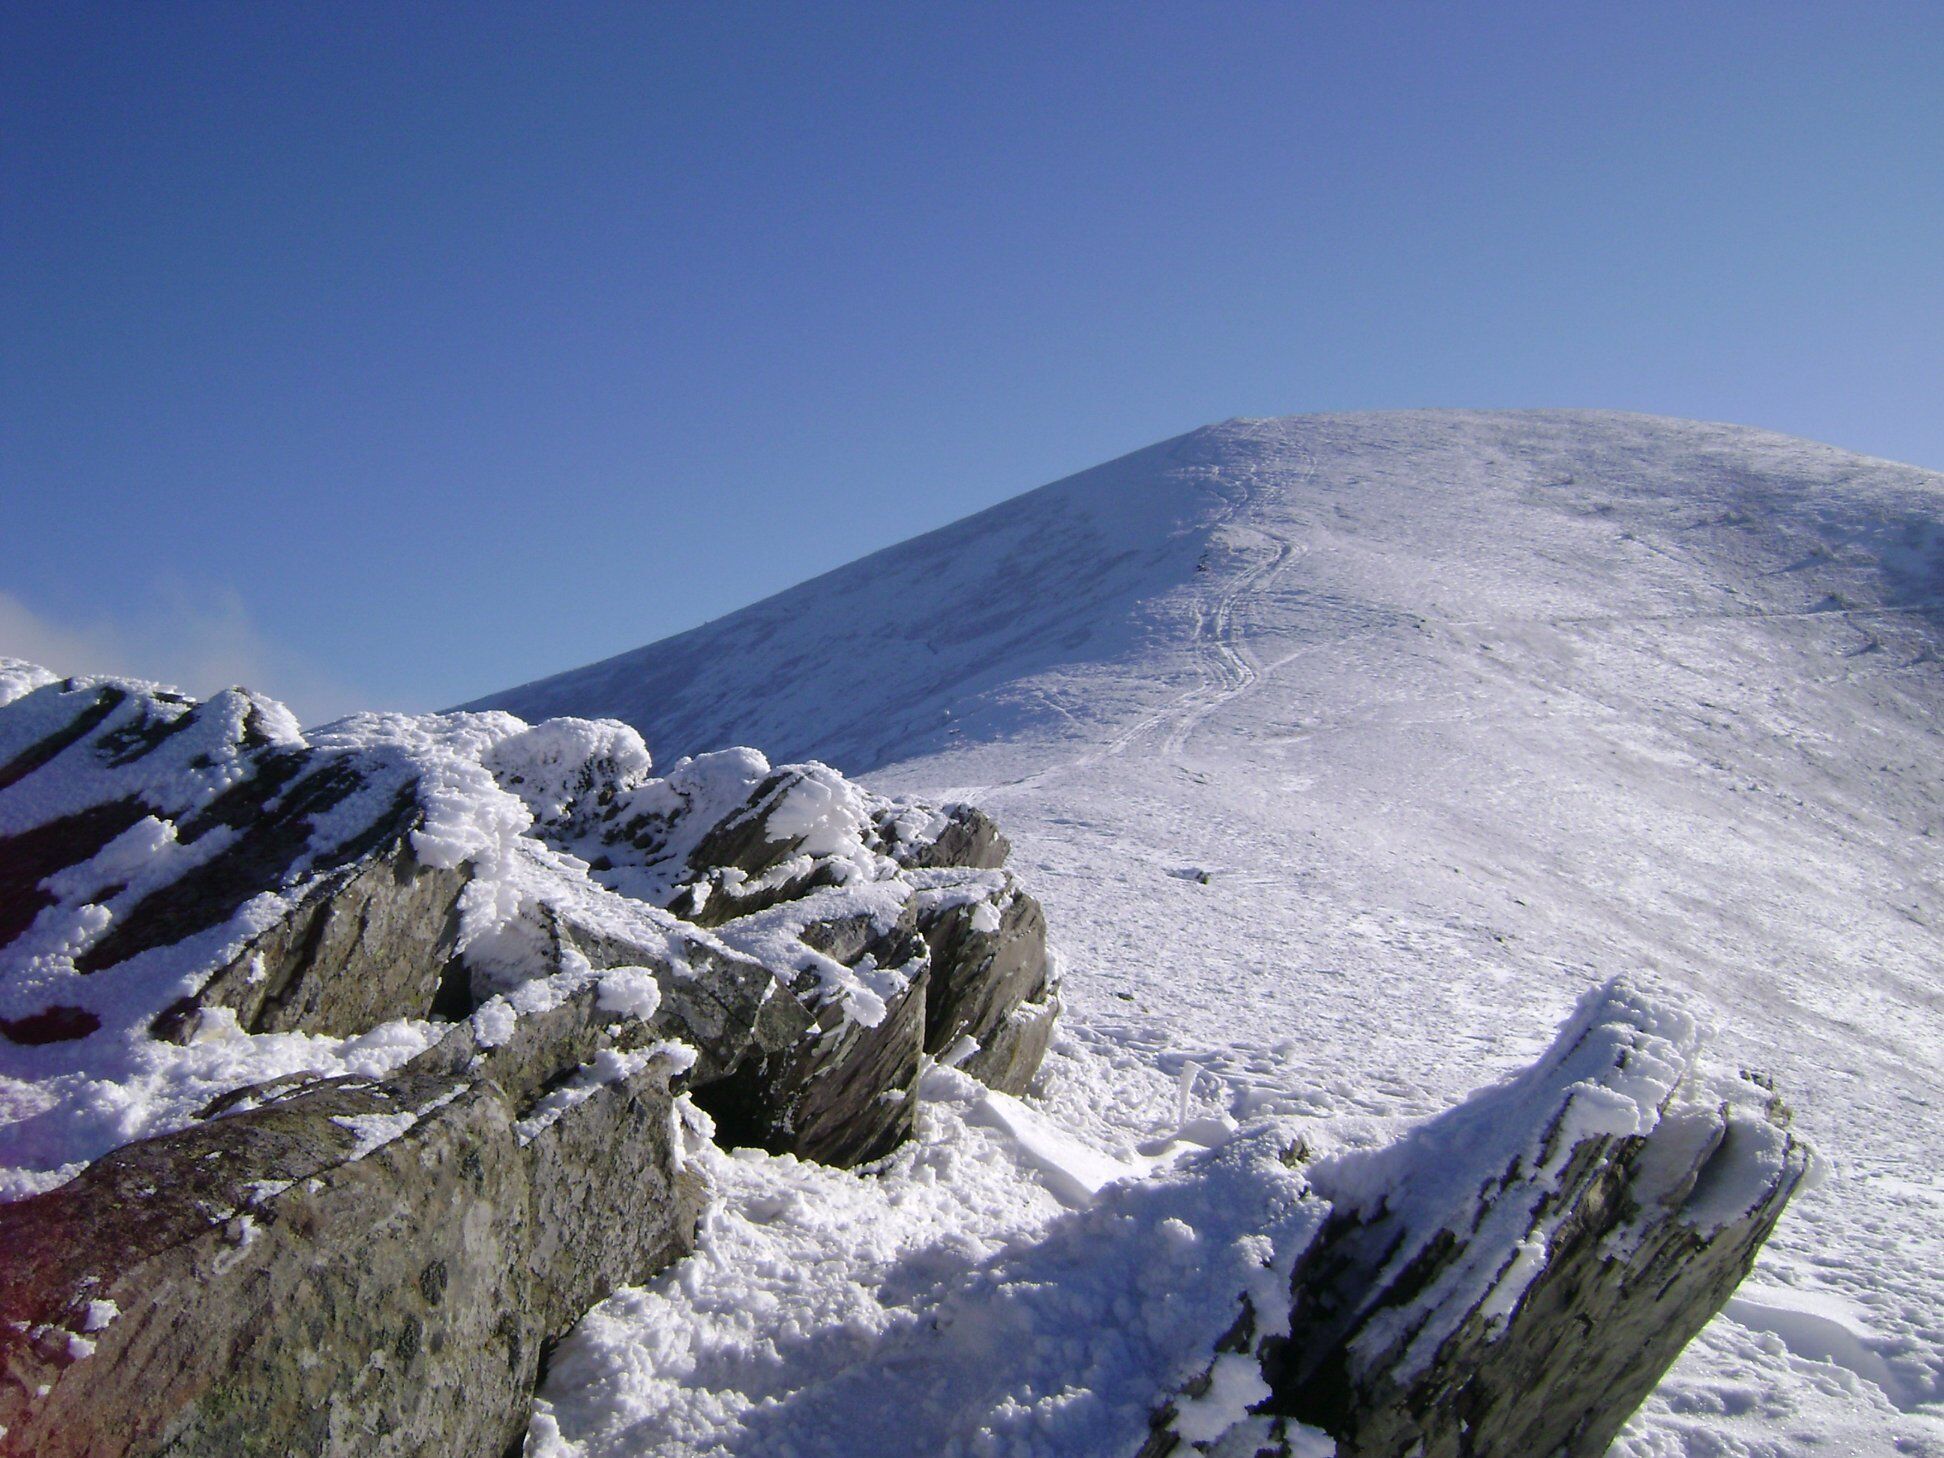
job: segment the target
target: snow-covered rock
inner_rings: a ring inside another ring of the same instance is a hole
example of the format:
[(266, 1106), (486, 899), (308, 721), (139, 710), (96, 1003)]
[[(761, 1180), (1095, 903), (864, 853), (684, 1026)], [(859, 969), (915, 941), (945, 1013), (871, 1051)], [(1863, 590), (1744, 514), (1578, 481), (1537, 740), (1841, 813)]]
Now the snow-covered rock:
[(1765, 1083), (1713, 1073), (1700, 1061), (1700, 1028), (1692, 1015), (1618, 981), (1589, 993), (1536, 1064), (1381, 1147), (1346, 1152), (1305, 1164), (1309, 1196), (1328, 1203), (1328, 1214), (1295, 1255), (1286, 1299), (1253, 1291), (1215, 1361), (1160, 1418), (1145, 1453), (1291, 1451), (1291, 1422), (1330, 1435), (1343, 1458), (1430, 1458), (1530, 1454), (1599, 1458), (1670, 1364), (1741, 1283), (1792, 1195), (1812, 1173), (1812, 1154), (1789, 1130), (1789, 1115)]
[(1834, 1433), (1860, 1458), (1944, 1456), (1944, 1119), (1937, 1118), (1944, 1033), (1936, 970), (1944, 964), (1944, 475), (1750, 427), (1594, 411), (1418, 411), (1226, 421), (1153, 445), (884, 550), (689, 631), (486, 699), (521, 714), (612, 714), (675, 754), (746, 741), (831, 764), (883, 792), (973, 801), (1002, 822), (1068, 967), (1063, 1021), (1037, 1090), (1068, 1133), (1120, 1158), (1172, 1138), (1181, 1119), (1293, 1114), (1335, 1133), (1424, 1116), (1537, 1056), (1535, 1037), (1592, 986), (1623, 974), (1706, 1010), (1723, 1063), (1771, 1071), (1835, 1173), (1792, 1201), (1742, 1299), (1701, 1332), (1615, 1443), (1616, 1458), (1780, 1458)]
[(280, 706), (236, 690), (204, 705), (134, 681), (48, 679), (0, 709), (0, 1073), (22, 1091), (8, 1146), (12, 1189), (44, 1188), (120, 1142), (175, 1127), (227, 1088), (297, 1070), (374, 1074), (373, 1041), (407, 1058), (449, 1021), (559, 973), (637, 969), (654, 1026), (697, 1050), (692, 1086), (745, 1141), (849, 1163), (881, 1154), (908, 1131), (915, 1103), (878, 1097), (911, 1087), (921, 1059), (968, 1036), (990, 1046), (1001, 1084), (1017, 1092), (1036, 1066), (1017, 1030), (1051, 1018), (1043, 917), (998, 861), (1004, 848), (975, 813), (885, 800), (817, 764), (773, 769), (753, 750), (686, 759), (656, 778), (639, 735), (619, 724), (561, 719), (530, 727), (509, 715), (361, 715), (304, 735)]
[(1004, 841), (981, 815), (871, 795), (820, 764), (773, 768), (752, 750), (681, 762), (659, 778), (633, 729), (580, 719), (527, 725), (510, 715), (362, 715), (306, 733), (275, 703), (236, 690), (203, 704), (134, 680), (68, 680), (9, 663), (0, 713), (0, 1154), (0, 1454), (499, 1453), (521, 1431), (542, 1347), (615, 1286), (642, 1279), (691, 1247), (703, 1189), (683, 1145), (708, 1136), (845, 1165), (885, 1155), (912, 1131), (926, 1053), (991, 1050), (957, 1063), (1015, 1091), (1032, 1079), (1057, 1004), (1038, 906), (1003, 868)]

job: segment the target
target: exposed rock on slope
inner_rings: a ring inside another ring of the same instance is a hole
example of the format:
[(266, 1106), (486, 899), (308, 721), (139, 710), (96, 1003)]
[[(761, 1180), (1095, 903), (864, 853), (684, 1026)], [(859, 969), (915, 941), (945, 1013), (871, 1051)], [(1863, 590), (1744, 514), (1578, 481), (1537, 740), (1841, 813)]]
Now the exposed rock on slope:
[[(1617, 983), (1589, 994), (1547, 1054), (1534, 1067), (1413, 1130), (1395, 1145), (1323, 1160), (1309, 1170), (1309, 1192), (1329, 1202), (1329, 1213), (1295, 1261), (1286, 1309), (1246, 1312), (1212, 1369), (1159, 1421), (1149, 1454), (1169, 1453), (1185, 1441), (1204, 1452), (1243, 1453), (1290, 1443), (1288, 1420), (1332, 1435), (1343, 1458), (1548, 1454), (1598, 1458), (1683, 1348), (1747, 1275), (1762, 1244), (1809, 1169), (1809, 1150), (1789, 1133), (1787, 1113), (1763, 1084), (1708, 1075), (1698, 1063), (1699, 1031), (1693, 1020)], [(1252, 1399), (1253, 1416), (1210, 1424), (1210, 1404), (1238, 1390)]]
[[(924, 1053), (996, 1107), (1033, 1077), (1057, 1010), (1039, 909), (1003, 869), (1007, 842), (980, 812), (884, 800), (817, 763), (776, 768), (748, 749), (683, 760), (657, 778), (638, 735), (615, 723), (483, 715), (359, 717), (306, 735), (274, 704), (237, 691), (202, 705), (128, 681), (68, 680), (10, 667), (0, 678), (0, 859), (11, 879), (0, 975), (10, 1200), (0, 1210), (0, 1454), (60, 1458), (280, 1454), (497, 1457), (519, 1441), (545, 1352), (592, 1304), (693, 1249), (712, 1135), (843, 1165), (885, 1154), (911, 1131)], [(1592, 995), (1537, 1066), (1391, 1143), (1306, 1162), (1286, 1121), (1234, 1131), (1154, 1181), (1130, 1181), (1004, 1254), (891, 1357), (977, 1366), (967, 1402), (1020, 1413), (1094, 1384), (1139, 1414), (1211, 1348), (1213, 1363), (1161, 1412), (1148, 1449), (1320, 1451), (1324, 1433), (1350, 1455), (1595, 1453), (1740, 1279), (1807, 1166), (1767, 1091), (1706, 1077), (1693, 1020), (1617, 985)], [(1133, 1327), (1117, 1370), (1074, 1372), (1088, 1345), (1067, 1329), (998, 1352), (974, 1308), (1074, 1280), (1047, 1310)], [(1204, 1261), (1191, 1301), (1153, 1289), (1183, 1259)], [(1205, 1197), (1241, 1202), (1211, 1221), (1196, 1206)], [(1220, 1342), (1234, 1281), (1244, 1306)]]
[(520, 1429), (542, 1347), (612, 1286), (640, 1279), (689, 1247), (701, 1192), (682, 1171), (679, 1084), (720, 1117), (723, 1137), (842, 1164), (882, 1155), (910, 1131), (921, 1055), (940, 1052), (1014, 1090), (1031, 1079), (1057, 1007), (1038, 908), (1003, 869), (1005, 842), (977, 812), (886, 801), (816, 764), (773, 769), (751, 750), (681, 762), (657, 779), (639, 737), (621, 725), (565, 720), (530, 727), (507, 715), (361, 716), (305, 735), (276, 704), (236, 690), (202, 705), (133, 681), (65, 680), (14, 664), (0, 678), (0, 1069), (7, 1096), (7, 1205), (1, 1205), (0, 1453), (497, 1453)]

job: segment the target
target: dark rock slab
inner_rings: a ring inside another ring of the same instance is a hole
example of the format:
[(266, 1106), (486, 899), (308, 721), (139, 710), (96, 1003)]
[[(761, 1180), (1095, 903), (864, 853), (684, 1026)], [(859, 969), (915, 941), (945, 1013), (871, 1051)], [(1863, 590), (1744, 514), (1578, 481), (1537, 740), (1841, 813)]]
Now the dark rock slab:
[(933, 915), (920, 915), (918, 925), (929, 947), (933, 971), (927, 998), (925, 1051), (942, 1057), (967, 1037), (977, 1044), (977, 1051), (957, 1065), (1003, 1093), (1022, 1094), (1037, 1071), (1059, 1006), (1050, 985), (1044, 913), (1036, 901), (1019, 890), (1008, 874), (994, 894), (970, 901), (952, 903)]
[(1243, 1323), (1272, 1394), (1219, 1439), (1183, 1445), (1166, 1409), (1145, 1452), (1155, 1458), (1185, 1446), (1208, 1453), (1309, 1452), (1324, 1433), (1344, 1458), (1596, 1458), (1742, 1279), (1810, 1166), (1810, 1151), (1789, 1131), (1787, 1111), (1762, 1082), (1705, 1075), (1694, 1022), (1618, 983), (1588, 994), (1547, 1055), (1522, 1075), (1413, 1130), (1394, 1147), (1317, 1162), (1309, 1172), (1313, 1191), (1332, 1202), (1332, 1215), (1295, 1262), (1288, 1319), (1257, 1335), (1253, 1311)]
[[(45, 1006), (12, 1008), (0, 1031), (17, 1043), (85, 1036), (101, 1020), (50, 1016), (60, 1006), (121, 1003), (113, 984), (129, 961), (224, 927), (247, 905), (275, 896), (282, 906), (236, 954), (198, 971), (195, 988), (156, 1010), (153, 1034), (179, 1043), (193, 1038), (211, 1009), (230, 1009), (245, 1030), (353, 1034), (392, 1018), (425, 1014), (453, 948), (453, 913), (468, 873), (424, 867), (412, 852), (412, 835), (424, 823), (413, 772), (394, 758), (326, 751), (305, 744), (277, 705), (236, 690), (203, 704), (135, 683), (68, 681), (45, 685), (4, 709), (10, 737), (31, 738), (0, 775), (0, 955), (46, 910), (97, 908), (107, 914), (103, 928), (65, 953), (78, 979), (64, 995), (51, 987)], [(75, 874), (144, 821), (156, 832), (154, 858), (167, 852), (182, 864), (175, 875), (130, 886), (148, 868), (136, 854), (98, 883), (53, 889), (57, 872)]]
[(1017, 1004), (986, 1029), (977, 1052), (958, 1066), (998, 1092), (1020, 1095), (1028, 1092), (1049, 1047), (1063, 1006), (1058, 991), (1044, 982), (1030, 998)]
[(281, 919), (214, 972), (199, 991), (164, 1010), (151, 1025), (156, 1035), (183, 1043), (194, 1037), (210, 1008), (229, 1008), (249, 1032), (301, 1031), (338, 1035), (357, 1033), (393, 1018), (425, 1016), (432, 1008), (456, 951), (458, 901), (469, 879), (467, 871), (426, 868), (411, 851), (408, 829), (398, 832), (360, 862), (322, 876)]
[(520, 1437), (544, 1346), (613, 1286), (641, 1279), (690, 1248), (703, 1192), (682, 1165), (667, 1057), (642, 1049), (650, 1030), (600, 1007), (599, 982), (588, 979), (545, 1013), (520, 1020), (506, 1044), (481, 1050), (468, 1026), (382, 1082), (335, 1079), (268, 1090), (193, 1128), (122, 1148), (51, 1193), (0, 1207), (0, 1371), (0, 1454), (51, 1457), (452, 1454), (496, 1458)]
[(925, 829), (930, 832), (906, 839), (893, 833), (886, 817), (880, 819), (880, 826), (892, 841), (892, 853), (901, 864), (914, 868), (953, 867), (994, 870), (1004, 866), (1011, 852), (1011, 844), (988, 814), (974, 806), (961, 803), (943, 807), (943, 824)]
[[(551, 912), (559, 946), (594, 968), (641, 967), (652, 972), (663, 995), (653, 1024), (698, 1054), (687, 1084), (697, 1102), (716, 1122), (718, 1140), (848, 1167), (880, 1157), (911, 1134), (923, 1037), (926, 978), (924, 964), (874, 1027), (861, 1024), (809, 974), (790, 975), (707, 942), (690, 947), (678, 966), (655, 948), (576, 921), (570, 908)], [(867, 944), (883, 954), (885, 939), (823, 939), (833, 951), (859, 957)]]
[[(917, 1106), (916, 1084), (921, 1065), (926, 973), (921, 972), (902, 995), (889, 1002), (884, 1019), (872, 1027), (854, 1021), (834, 1002), (825, 1002), (812, 1018), (810, 1033), (778, 1049), (755, 1047), (721, 1082), (696, 1090), (696, 1100), (716, 1121), (719, 1141), (729, 1145), (750, 1144), (841, 1167), (853, 1167), (887, 1155), (911, 1134)], [(795, 994), (800, 1006), (809, 1001), (814, 989), (800, 985)]]

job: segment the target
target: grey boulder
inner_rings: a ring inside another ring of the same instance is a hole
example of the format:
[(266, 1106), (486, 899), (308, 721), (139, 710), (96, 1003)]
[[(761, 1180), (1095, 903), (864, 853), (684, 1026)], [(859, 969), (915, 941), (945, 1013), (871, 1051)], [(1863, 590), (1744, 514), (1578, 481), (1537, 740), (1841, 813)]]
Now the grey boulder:
[(1206, 1373), (1158, 1416), (1149, 1456), (1186, 1448), (1216, 1455), (1335, 1452), (1343, 1458), (1598, 1458), (1686, 1345), (1727, 1301), (1812, 1165), (1809, 1149), (1789, 1131), (1788, 1113), (1762, 1080), (1711, 1074), (1700, 1061), (1700, 1030), (1692, 1018), (1618, 981), (1589, 993), (1539, 1063), (1382, 1148), (1314, 1161), (1306, 1170), (1312, 1193), (1330, 1202), (1330, 1215), (1294, 1262), (1288, 1311), (1265, 1313), (1245, 1304), (1225, 1347), (1259, 1362), (1269, 1395), (1218, 1438), (1183, 1442), (1176, 1414), (1208, 1393)]
[(0, 1453), (41, 1458), (111, 1458), (137, 1454), (498, 1455), (519, 1439), (544, 1348), (612, 1287), (642, 1279), (690, 1249), (705, 1190), (686, 1167), (670, 1078), (684, 1063), (638, 1021), (601, 1009), (599, 979), (584, 979), (549, 1010), (518, 1019), (504, 1042), (482, 1047), (469, 1023), (385, 1080), (330, 1078), (236, 1092), (195, 1126), (119, 1148), (55, 1191), (0, 1206), (0, 1372)]

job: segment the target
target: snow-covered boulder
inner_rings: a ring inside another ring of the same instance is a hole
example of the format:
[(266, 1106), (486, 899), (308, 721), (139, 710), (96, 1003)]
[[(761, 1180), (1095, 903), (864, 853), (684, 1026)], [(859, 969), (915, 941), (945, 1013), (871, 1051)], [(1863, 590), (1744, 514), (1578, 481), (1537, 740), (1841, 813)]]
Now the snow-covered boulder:
[(1308, 1193), (1329, 1202), (1330, 1213), (1295, 1260), (1287, 1309), (1263, 1312), (1250, 1302), (1208, 1373), (1160, 1416), (1147, 1454), (1306, 1452), (1321, 1430), (1344, 1458), (1547, 1454), (1598, 1458), (1680, 1352), (1731, 1296), (1814, 1161), (1765, 1080), (1711, 1073), (1700, 1062), (1701, 1028), (1690, 1014), (1618, 981), (1589, 992), (1538, 1063), (1383, 1146), (1340, 1153), (1307, 1165)]
[(611, 1288), (646, 1276), (691, 1248), (705, 1188), (684, 1161), (682, 1117), (670, 1085), (690, 1055), (658, 1039), (589, 975), (533, 986), (516, 1006), (500, 1001), (385, 1078), (301, 1078), (226, 1095), (189, 1127), (120, 1147), (54, 1191), (0, 1206), (0, 1453), (50, 1458), (103, 1458), (151, 1454), (499, 1454), (519, 1438), (545, 1346)]
[[(912, 1088), (923, 1057), (947, 1055), (1002, 1092), (1022, 1093), (1037, 1069), (1059, 1009), (1039, 906), (1001, 866), (1008, 847), (988, 818), (966, 805), (940, 810), (874, 796), (822, 764), (773, 767), (755, 750), (739, 749), (683, 759), (662, 775), (569, 798), (535, 796), (538, 836), (589, 866), (588, 884), (546, 901), (544, 937), (515, 946), (516, 975), (536, 957), (552, 966), (655, 964), (614, 901), (667, 908), (689, 928), (690, 963), (720, 947), (707, 975), (663, 978), (664, 1022), (701, 1054), (693, 1084), (726, 1139), (848, 1166), (884, 1155), (910, 1132), (916, 1100), (883, 1095)], [(499, 977), (491, 951), (472, 957), (474, 993), (491, 991)], [(579, 721), (556, 721), (529, 732), (558, 734)], [(502, 770), (510, 785), (525, 794), (533, 780)]]
[(690, 1087), (721, 1112), (726, 1136), (845, 1164), (882, 1155), (910, 1130), (912, 1085), (921, 1059), (971, 1040), (984, 1051), (964, 1065), (1015, 1092), (1033, 1075), (1055, 1009), (1039, 908), (1001, 868), (1005, 842), (976, 811), (941, 811), (873, 796), (820, 764), (774, 768), (751, 749), (685, 759), (656, 777), (640, 737), (620, 724), (564, 719), (531, 727), (507, 714), (360, 715), (305, 734), (276, 703), (236, 690), (203, 704), (129, 680), (55, 680), (21, 674), (16, 697), (0, 711), (0, 1076), (33, 1086), (31, 1114), (12, 1129), (9, 1191), (37, 1189), (120, 1143), (176, 1125), (225, 1089), (294, 1071), (382, 1073), (496, 995), (549, 975), (640, 968), (658, 1030), (696, 1050)]
[(203, 704), (134, 680), (70, 679), (0, 664), (0, 1384), (0, 1453), (499, 1453), (523, 1423), (541, 1349), (610, 1288), (644, 1278), (690, 1247), (701, 1193), (680, 1157), (683, 1121), (733, 1141), (845, 1165), (884, 1155), (912, 1130), (919, 1072), (928, 1051), (1016, 1091), (1034, 1074), (1056, 1006), (1039, 907), (1002, 868), (1005, 841), (982, 815), (884, 800), (818, 764), (774, 768), (749, 749), (685, 760), (656, 777), (639, 735), (619, 724), (568, 719), (530, 726), (507, 714), (361, 715), (306, 732), (276, 703), (235, 689)]

